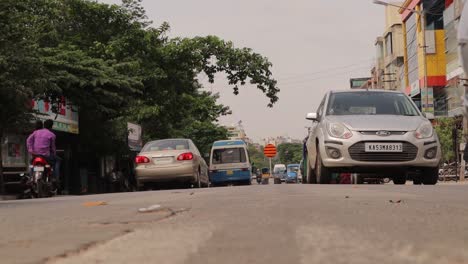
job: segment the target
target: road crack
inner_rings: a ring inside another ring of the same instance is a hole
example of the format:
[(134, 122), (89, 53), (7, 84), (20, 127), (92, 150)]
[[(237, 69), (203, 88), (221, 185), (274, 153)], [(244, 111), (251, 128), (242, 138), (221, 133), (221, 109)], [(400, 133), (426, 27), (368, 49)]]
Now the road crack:
[(176, 210), (169, 208), (165, 208), (157, 212), (151, 213), (147, 213), (147, 215), (154, 215), (162, 212), (167, 213), (163, 216), (155, 219), (154, 218), (146, 220), (134, 220), (111, 222), (113, 221), (104, 222), (100, 222), (90, 223), (88, 226), (94, 227), (99, 226), (125, 226), (135, 224), (135, 228), (129, 229), (125, 229), (121, 231), (116, 235), (108, 239), (104, 240), (95, 241), (83, 244), (77, 248), (52, 257), (48, 257), (44, 259), (41, 263), (49, 264), (56, 263), (67, 258), (79, 255), (84, 253), (98, 246), (106, 243), (113, 240), (129, 234), (134, 232), (143, 224), (153, 224), (176, 216), (182, 213), (186, 212), (190, 210), (190, 208), (184, 208)]

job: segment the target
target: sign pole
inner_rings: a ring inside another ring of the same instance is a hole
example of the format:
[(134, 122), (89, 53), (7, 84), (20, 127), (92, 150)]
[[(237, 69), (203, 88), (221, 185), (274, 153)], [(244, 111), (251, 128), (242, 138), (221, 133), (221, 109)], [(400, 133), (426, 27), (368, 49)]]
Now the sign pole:
[(270, 169), (269, 173), (270, 171), (270, 179), (272, 176), (272, 158), (269, 158)]

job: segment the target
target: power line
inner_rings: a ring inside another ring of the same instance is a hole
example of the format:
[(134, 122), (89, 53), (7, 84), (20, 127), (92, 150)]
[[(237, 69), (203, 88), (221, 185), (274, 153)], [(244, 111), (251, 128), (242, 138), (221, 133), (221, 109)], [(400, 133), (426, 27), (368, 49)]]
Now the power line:
[(310, 79), (294, 80), (283, 82), (279, 81), (278, 84), (282, 86), (293, 85), (297, 84), (306, 83), (316, 80), (323, 79), (321, 78), (331, 77), (339, 75), (347, 74), (355, 72), (359, 70), (367, 69), (371, 70), (369, 66), (362, 66), (360, 67), (354, 68), (353, 70), (347, 71), (334, 71), (329, 74), (322, 76), (315, 77)]
[(348, 65), (335, 67), (329, 68), (315, 72), (308, 73), (304, 73), (290, 76), (282, 78), (278, 78), (279, 81), (283, 80), (294, 79), (298, 77), (304, 76), (306, 77), (326, 72), (333, 70), (344, 69), (359, 65), (375, 60), (375, 58), (371, 58), (373, 59), (368, 59), (360, 61), (359, 62)]

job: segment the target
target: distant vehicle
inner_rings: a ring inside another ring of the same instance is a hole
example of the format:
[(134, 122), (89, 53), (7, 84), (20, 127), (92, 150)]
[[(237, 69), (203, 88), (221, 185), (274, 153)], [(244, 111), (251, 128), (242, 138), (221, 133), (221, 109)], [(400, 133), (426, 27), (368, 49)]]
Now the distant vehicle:
[(261, 169), (261, 183), (266, 184), (268, 184), (270, 176), (270, 169), (265, 167)]
[(395, 184), (405, 184), (408, 174), (412, 175), (414, 184), (420, 184), (435, 185), (438, 180), (438, 168), (441, 157), (441, 147), (437, 136), (430, 122), (418, 109), (413, 101), (407, 96), (401, 92), (361, 90), (357, 91), (329, 92), (323, 99), (316, 113), (307, 114), (307, 119), (314, 121), (314, 125), (310, 128), (306, 149), (308, 183), (330, 184), (332, 174), (341, 172), (358, 173), (378, 173), (381, 178), (390, 177)]
[(285, 180), (286, 183), (297, 183), (298, 181), (298, 176), (300, 172), (300, 164), (291, 164), (287, 165), (287, 174)]
[(286, 175), (286, 173), (287, 169), (285, 164), (275, 164), (273, 169), (273, 173), (274, 183), (276, 184), (280, 184), (285, 181), (287, 173)]
[(185, 183), (199, 187), (205, 186), (209, 186), (208, 167), (205, 161), (201, 156), (199, 151), (193, 142), (189, 139), (166, 139), (148, 142), (135, 159), (136, 166), (135, 169), (135, 174), (138, 190), (144, 189), (146, 184), (165, 182), (178, 182)]
[(213, 185), (238, 184), (251, 185), (251, 172), (252, 168), (245, 142), (240, 140), (226, 140), (224, 141), (217, 141), (213, 144), (210, 157), (210, 180)]

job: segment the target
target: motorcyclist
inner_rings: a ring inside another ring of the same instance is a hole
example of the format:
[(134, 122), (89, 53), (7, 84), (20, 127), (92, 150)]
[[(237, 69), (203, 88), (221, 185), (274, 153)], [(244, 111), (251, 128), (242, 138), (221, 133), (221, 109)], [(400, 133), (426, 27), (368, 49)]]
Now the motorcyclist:
[[(39, 156), (44, 157), (49, 164), (54, 167), (53, 175), (53, 179), (58, 187), (59, 182), (60, 158), (57, 157), (56, 152), (56, 136), (52, 131), (53, 121), (49, 119), (43, 122), (44, 128), (35, 130), (27, 139), (27, 148), (29, 153), (33, 156)], [(37, 129), (39, 127), (38, 123), (35, 124)]]

